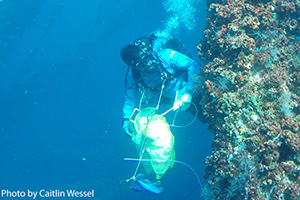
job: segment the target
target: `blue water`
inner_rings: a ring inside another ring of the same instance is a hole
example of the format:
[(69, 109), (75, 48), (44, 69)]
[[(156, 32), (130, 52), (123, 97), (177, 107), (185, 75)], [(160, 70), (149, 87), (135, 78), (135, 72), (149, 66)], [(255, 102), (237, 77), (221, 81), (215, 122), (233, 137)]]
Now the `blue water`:
[[(162, 180), (163, 193), (159, 195), (142, 194), (126, 188), (119, 189), (120, 181), (132, 177), (137, 162), (122, 161), (124, 157), (137, 157), (137, 151), (133, 143), (122, 131), (121, 125), (124, 94), (124, 77), (127, 69), (119, 57), (119, 51), (125, 45), (142, 36), (146, 36), (151, 32), (163, 28), (170, 14), (166, 10), (160, 1), (146, 0), (135, 1), (131, 0), (90, 1), (76, 0), (47, 0), (13, 1), (4, 0), (0, 5), (1, 20), (0, 27), (1, 31), (0, 38), (1, 47), (0, 64), (0, 153), (1, 157), (0, 172), (0, 190), (18, 191), (65, 190), (70, 189), (85, 191), (94, 190), (94, 199), (108, 200), (117, 199), (199, 199), (199, 186), (196, 178), (190, 169), (179, 164), (165, 174)], [(180, 129), (172, 129), (175, 139), (176, 158), (191, 165), (198, 174), (204, 184), (203, 176), (206, 156), (210, 155), (211, 149), (212, 134), (207, 131), (207, 126), (197, 121), (188, 127)], [(201, 37), (205, 19), (205, 2), (198, 2), (195, 17), (196, 25), (193, 30), (183, 28), (176, 31), (176, 36), (186, 47), (197, 61), (196, 47)], [(181, 113), (177, 121), (183, 124), (188, 122), (194, 118), (186, 113)]]

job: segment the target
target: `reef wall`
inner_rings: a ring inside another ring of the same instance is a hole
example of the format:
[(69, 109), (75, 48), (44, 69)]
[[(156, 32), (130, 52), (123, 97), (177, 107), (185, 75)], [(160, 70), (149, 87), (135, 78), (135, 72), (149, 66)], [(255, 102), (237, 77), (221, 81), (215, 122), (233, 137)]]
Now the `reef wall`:
[(211, 199), (300, 199), (300, 110), (299, 106), (300, 98), (300, 43), (297, 39), (300, 35), (300, 0), (207, 0), (208, 11), (204, 33), (204, 39), (200, 41), (198, 48), (198, 56), (205, 63), (204, 68), (206, 77), (204, 97), (201, 103), (203, 107), (203, 112), (209, 125), (209, 129), (214, 135), (212, 146), (212, 155), (206, 158), (205, 178), (210, 180), (205, 194)]

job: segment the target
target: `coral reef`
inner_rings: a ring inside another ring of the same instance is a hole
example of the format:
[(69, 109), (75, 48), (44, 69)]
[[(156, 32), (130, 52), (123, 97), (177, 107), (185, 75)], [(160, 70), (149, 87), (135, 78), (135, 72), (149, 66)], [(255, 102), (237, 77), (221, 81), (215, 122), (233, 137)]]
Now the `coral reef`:
[(208, 188), (206, 192), (210, 199), (300, 199), (300, 110), (299, 106), (300, 96), (300, 43), (297, 38), (300, 34), (300, 2), (296, 0), (219, 0), (211, 1), (207, 0), (208, 9), (207, 24), (204, 31), (204, 39), (200, 41), (198, 48), (198, 56), (205, 63), (204, 68), (206, 77), (204, 97), (202, 101), (203, 112), (209, 125), (209, 129), (214, 135), (212, 146), (212, 155), (206, 158), (205, 178), (209, 180)]

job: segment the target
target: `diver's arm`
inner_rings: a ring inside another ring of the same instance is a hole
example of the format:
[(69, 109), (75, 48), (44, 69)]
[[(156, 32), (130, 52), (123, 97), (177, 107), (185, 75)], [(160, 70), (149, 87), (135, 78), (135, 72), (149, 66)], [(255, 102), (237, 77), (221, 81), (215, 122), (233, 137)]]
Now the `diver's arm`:
[(122, 128), (127, 135), (131, 137), (133, 132), (134, 132), (134, 128), (133, 124), (130, 120), (130, 118), (132, 114), (135, 107), (137, 97), (138, 93), (138, 90), (136, 85), (133, 85), (133, 84), (135, 83), (130, 70), (130, 72), (127, 75), (125, 84), (128, 86), (132, 85), (129, 89), (127, 89), (125, 95), (125, 99), (123, 107), (123, 121)]
[(192, 96), (194, 92), (194, 88), (196, 84), (196, 80), (195, 78), (198, 74), (199, 76), (200, 69), (200, 65), (195, 61), (189, 57), (179, 52), (175, 51), (171, 49), (166, 49), (162, 51), (161, 51), (159, 55), (162, 63), (164, 66), (168, 66), (168, 71), (173, 74), (175, 74), (177, 69), (178, 70), (183, 70), (188, 72), (188, 78), (186, 87), (183, 88), (184, 91), (181, 91), (181, 93), (187, 94)]
[[(135, 85), (129, 89), (126, 90), (125, 96), (125, 100), (123, 106), (123, 119), (129, 119), (132, 114), (133, 111), (135, 107), (138, 93), (138, 89), (136, 85)], [(132, 75), (131, 70), (130, 71), (127, 75), (126, 82), (127, 87), (132, 85), (136, 83), (135, 82)]]
[(188, 78), (186, 87), (184, 89), (186, 94), (193, 95), (195, 91), (196, 82), (196, 78), (195, 78), (199, 73), (199, 71), (200, 67), (198, 63), (190, 58), (184, 55), (182, 55), (186, 57), (185, 61), (186, 60), (187, 61), (186, 65), (179, 67), (187, 68), (188, 74)]

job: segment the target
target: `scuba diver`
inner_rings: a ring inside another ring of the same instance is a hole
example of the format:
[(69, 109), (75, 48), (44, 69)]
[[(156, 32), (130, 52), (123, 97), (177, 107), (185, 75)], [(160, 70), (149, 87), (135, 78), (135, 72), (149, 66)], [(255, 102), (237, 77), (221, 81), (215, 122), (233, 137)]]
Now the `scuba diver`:
[[(134, 130), (133, 123), (129, 120), (136, 106), (137, 101), (140, 97), (140, 104), (151, 103), (155, 101), (159, 102), (157, 106), (161, 103), (166, 104), (173, 105), (172, 110), (180, 110), (189, 112), (199, 119), (203, 124), (205, 121), (203, 115), (199, 113), (200, 107), (199, 103), (202, 97), (199, 93), (195, 93), (195, 86), (201, 84), (196, 82), (200, 79), (194, 78), (202, 72), (200, 66), (196, 61), (192, 59), (188, 51), (184, 50), (182, 44), (176, 39), (172, 38), (167, 40), (164, 38), (160, 38), (152, 34), (152, 35), (135, 40), (133, 44), (125, 46), (120, 52), (121, 58), (128, 67), (125, 80), (125, 89), (126, 87), (125, 101), (123, 107), (123, 118), (122, 129), (131, 137)], [(189, 106), (192, 102), (195, 106)]]
[[(192, 123), (197, 118), (203, 123), (205, 123), (204, 116), (201, 112), (197, 112), (201, 109), (200, 103), (202, 95), (197, 88), (201, 88), (204, 81), (201, 67), (191, 56), (189, 52), (184, 49), (182, 44), (176, 39), (170, 36), (166, 37), (159, 37), (152, 33), (149, 37), (143, 37), (135, 40), (133, 44), (125, 46), (120, 52), (121, 58), (128, 67), (125, 79), (125, 89), (126, 87), (125, 101), (123, 107), (123, 122), (122, 127), (126, 134), (131, 137), (139, 153), (137, 158), (124, 158), (124, 161), (136, 161), (138, 163), (132, 177), (120, 182), (120, 189), (125, 184), (130, 184), (130, 188), (136, 191), (153, 194), (160, 194), (163, 189), (160, 180), (167, 170), (173, 167), (175, 162), (184, 165), (191, 169), (197, 178), (202, 194), (203, 188), (199, 178), (195, 170), (187, 164), (181, 161), (176, 160), (174, 145), (175, 143), (175, 138), (164, 115), (171, 111), (176, 111), (173, 121), (173, 127), (186, 127), (184, 126), (175, 126), (174, 123), (178, 111), (186, 111), (194, 115), (194, 120), (186, 126)], [(152, 182), (145, 178), (142, 173), (138, 173), (141, 163), (143, 163), (144, 169), (147, 174), (154, 172), (158, 181)], [(158, 114), (160, 104), (167, 104), (173, 106), (168, 110), (162, 114)], [(146, 104), (145, 108), (142, 108), (141, 104)], [(152, 105), (156, 103), (156, 107)]]

